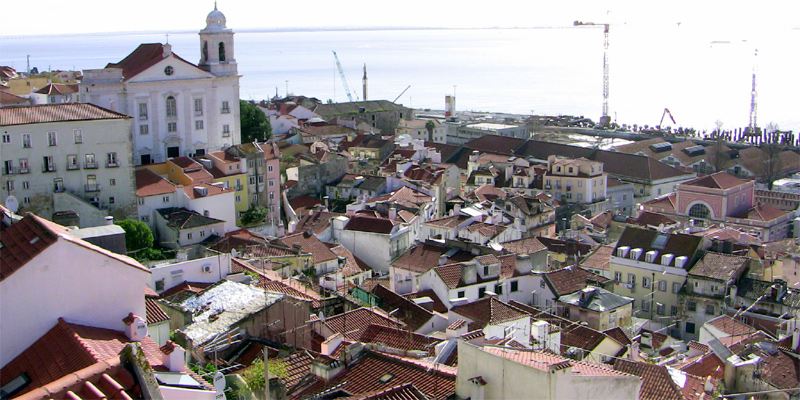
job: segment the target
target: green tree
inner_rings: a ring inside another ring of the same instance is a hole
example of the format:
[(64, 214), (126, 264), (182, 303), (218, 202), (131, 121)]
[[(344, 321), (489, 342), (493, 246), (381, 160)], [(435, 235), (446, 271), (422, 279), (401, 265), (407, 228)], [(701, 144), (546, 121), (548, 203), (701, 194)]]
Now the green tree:
[(152, 247), (154, 242), (154, 237), (148, 225), (141, 221), (133, 219), (125, 219), (117, 223), (125, 232), (125, 238), (127, 250), (131, 252), (147, 249)]
[(425, 125), (425, 127), (428, 133), (428, 141), (433, 141), (434, 139), (433, 132), (436, 126), (433, 120), (428, 120)]
[(268, 139), (272, 136), (271, 126), (267, 117), (256, 105), (244, 100), (240, 100), (240, 113), (241, 139), (243, 143), (253, 142), (254, 140), (263, 141)]
[(263, 207), (253, 206), (243, 213), (241, 217), (241, 223), (244, 225), (249, 225), (263, 222), (267, 215), (267, 209)]
[[(264, 370), (264, 364), (262, 359), (258, 359), (242, 372), (242, 377), (251, 391), (256, 392), (263, 392), (265, 387)], [(286, 363), (280, 360), (271, 360), (269, 362), (269, 367), (270, 377), (286, 378), (287, 374), (287, 368)]]

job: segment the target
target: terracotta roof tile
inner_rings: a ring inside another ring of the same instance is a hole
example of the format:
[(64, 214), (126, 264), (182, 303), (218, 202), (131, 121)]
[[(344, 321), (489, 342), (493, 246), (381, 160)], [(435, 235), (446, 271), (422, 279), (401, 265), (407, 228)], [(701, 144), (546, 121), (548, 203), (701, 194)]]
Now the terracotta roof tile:
[[(145, 43), (139, 45), (136, 49), (123, 59), (116, 63), (108, 63), (105, 68), (121, 68), (123, 77), (126, 80), (130, 79), (140, 73), (164, 59), (164, 45), (160, 43)], [(183, 59), (176, 54), (172, 53), (179, 60), (189, 65), (196, 67), (195, 65)]]
[(306, 213), (301, 216), (296, 227), (296, 231), (312, 231), (316, 234), (320, 234), (331, 227), (332, 219), (343, 214), (327, 212), (329, 211), (317, 211), (312, 214), (310, 213)]
[(145, 298), (146, 312), (146, 320), (148, 325), (152, 324), (156, 324), (162, 322), (171, 320), (170, 318), (163, 310), (159, 304), (155, 299), (149, 298)]
[(621, 359), (617, 359), (614, 364), (614, 369), (629, 374), (638, 376), (642, 378), (642, 383), (639, 394), (640, 400), (684, 400), (681, 390), (673, 381), (666, 367), (642, 362), (637, 362)]
[(576, 292), (586, 287), (588, 284), (593, 283), (603, 285), (611, 280), (591, 272), (582, 268), (573, 266), (564, 268), (557, 270), (548, 272), (544, 274), (544, 279), (557, 296), (560, 296)]
[(756, 329), (740, 321), (735, 319), (728, 315), (722, 315), (705, 322), (729, 336), (733, 336), (748, 335), (756, 332)]
[(102, 120), (109, 119), (125, 119), (130, 118), (129, 116), (88, 103), (64, 103), (62, 104), (47, 104), (26, 106), (6, 107), (0, 108), (0, 126), (24, 125), (28, 124), (70, 121)]
[(327, 246), (314, 235), (306, 232), (300, 232), (285, 236), (279, 239), (281, 242), (290, 247), (297, 245), (305, 252), (311, 253), (313, 256), (315, 265), (328, 261), (337, 259), (337, 255)]
[[(130, 340), (120, 331), (73, 324), (59, 319), (55, 326), (20, 354), (0, 369), (0, 385), (4, 385), (22, 373), (26, 373), (31, 381), (27, 388), (29, 390), (46, 385), (67, 375), (91, 366), (96, 363), (116, 357)], [(151, 366), (163, 366), (163, 354), (156, 343), (148, 336), (139, 343)]]
[(225, 221), (210, 217), (207, 217), (195, 211), (182, 208), (170, 207), (172, 208), (164, 208), (156, 210), (166, 221), (168, 227), (180, 229), (186, 229), (217, 224), (224, 223)]
[(426, 297), (432, 299), (432, 310), (441, 313), (447, 313), (448, 309), (441, 300), (432, 289), (424, 290), (412, 293), (406, 294), (404, 296), (410, 299), (417, 299)]
[(610, 260), (614, 247), (613, 245), (605, 245), (597, 248), (594, 252), (581, 262), (581, 267), (588, 269), (603, 271), (608, 271), (609, 269)]
[(531, 237), (505, 242), (500, 245), (506, 250), (516, 254), (534, 254), (542, 251), (546, 251), (547, 247), (535, 237)]
[(354, 215), (347, 223), (344, 229), (347, 230), (358, 231), (371, 233), (390, 234), (394, 227), (392, 221), (387, 218), (382, 218), (363, 215)]
[(448, 259), (448, 261), (467, 261), (475, 257), (470, 253), (462, 251), (452, 252), (451, 248), (433, 243), (425, 243), (417, 244), (392, 263), (392, 267), (413, 271), (419, 273), (423, 273), (439, 265), (439, 261), (442, 256), (449, 253), (453, 253)]
[(411, 331), (416, 331), (433, 318), (433, 313), (419, 305), (381, 285), (377, 285), (372, 289), (372, 293), (380, 299), (380, 307), (388, 312), (394, 312), (392, 316), (402, 321)]
[(136, 193), (137, 197), (143, 197), (173, 193), (175, 192), (176, 186), (166, 179), (153, 172), (146, 168), (140, 168), (135, 171)]
[(474, 326), (480, 325), (482, 327), (489, 324), (496, 324), (507, 321), (527, 317), (529, 314), (513, 306), (499, 300), (494, 296), (483, 298), (473, 302), (455, 306), (450, 309), (451, 312), (467, 318), (473, 321)]
[(571, 374), (596, 377), (628, 376), (630, 374), (618, 371), (606, 365), (572, 360), (548, 351), (537, 351), (488, 346), (484, 346), (483, 350), (491, 354), (543, 371), (551, 372), (552, 371), (567, 368), (571, 368)]
[(618, 327), (617, 327), (604, 331), (603, 333), (615, 340), (619, 343), (624, 346), (632, 344), (631, 340), (623, 330)]
[(211, 283), (191, 282), (185, 281), (161, 293), (161, 298), (174, 302), (180, 302), (178, 301), (174, 301), (172, 297), (179, 294), (183, 296), (184, 295), (189, 295), (200, 292), (204, 289), (212, 285)]
[(749, 258), (745, 257), (727, 254), (711, 252), (707, 252), (689, 271), (689, 275), (719, 280), (726, 282), (737, 279), (744, 271), (748, 267)]
[[(444, 400), (455, 394), (455, 374), (450, 372), (448, 367), (440, 366), (432, 369), (405, 359), (371, 351), (366, 351), (362, 357), (350, 364), (346, 370), (328, 382), (319, 382), (315, 385), (299, 393), (294, 394), (294, 398), (307, 398), (326, 390), (339, 390), (353, 396), (391, 388), (399, 384), (410, 383), (420, 390), (423, 394), (432, 400)], [(447, 367), (448, 371), (443, 371)]]
[(319, 297), (310, 296), (309, 294), (299, 290), (285, 283), (278, 281), (262, 279), (256, 284), (259, 287), (271, 292), (282, 293), (292, 298), (311, 302), (311, 307), (318, 310), (321, 306), (321, 302)]
[(683, 183), (680, 185), (694, 186), (717, 189), (728, 189), (745, 184), (749, 181), (740, 179), (724, 171), (723, 171), (701, 177), (699, 177)]
[(391, 348), (409, 351), (414, 350), (429, 352), (433, 355), (433, 346), (441, 340), (412, 332), (404, 329), (395, 328), (382, 325), (370, 324), (354, 340), (365, 343), (381, 344)]
[(4, 280), (22, 267), (60, 238), (71, 243), (101, 254), (127, 265), (149, 273), (149, 269), (133, 259), (124, 255), (118, 254), (92, 244), (69, 234), (65, 227), (44, 219), (29, 212), (22, 220), (3, 230), (3, 234), (0, 238), (1, 245), (0, 250), (0, 281)]
[(347, 339), (355, 340), (368, 327), (375, 324), (393, 327), (402, 327), (401, 323), (389, 317), (385, 312), (370, 308), (363, 307), (333, 316), (325, 319), (324, 324), (329, 327), (332, 331), (344, 334)]
[(731, 217), (766, 222), (780, 218), (790, 213), (786, 211), (776, 208), (768, 204), (758, 204), (753, 207), (739, 214), (731, 215)]
[(680, 367), (681, 370), (689, 374), (703, 377), (710, 376), (716, 379), (723, 379), (725, 367), (721, 359), (712, 352), (708, 352), (692, 362)]
[(551, 314), (542, 311), (534, 307), (514, 301), (510, 301), (511, 305), (529, 314), (533, 320), (543, 320), (556, 327), (560, 330), (562, 349), (562, 354), (566, 354), (569, 348), (573, 347), (589, 351), (593, 351), (609, 336), (602, 332), (598, 331), (576, 322)]
[(346, 397), (345, 400), (428, 400), (428, 397), (420, 391), (411, 383), (406, 383), (389, 388), (361, 394), (357, 396)]

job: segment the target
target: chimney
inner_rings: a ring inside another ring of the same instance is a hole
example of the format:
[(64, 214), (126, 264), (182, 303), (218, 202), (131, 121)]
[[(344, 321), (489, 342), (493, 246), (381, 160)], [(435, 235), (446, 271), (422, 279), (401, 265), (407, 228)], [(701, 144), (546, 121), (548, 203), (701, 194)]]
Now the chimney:
[(438, 264), (439, 266), (444, 265), (446, 264), (448, 259), (447, 255), (443, 254), (439, 257), (438, 262)]
[(328, 197), (327, 195), (323, 197), (324, 207), (325, 205), (325, 210), (323, 211), (327, 211), (330, 210), (329, 199), (329, 195)]
[(329, 337), (321, 343), (320, 353), (324, 355), (329, 356), (340, 346), (343, 341), (344, 337), (341, 333), (337, 332)]
[(105, 216), (104, 219), (105, 225), (113, 225), (114, 223), (114, 217), (112, 216)]
[(395, 221), (397, 217), (397, 213), (396, 206), (392, 205), (389, 209), (388, 216), (391, 221)]
[(459, 215), (461, 212), (461, 205), (458, 203), (456, 203), (453, 208), (455, 215)]
[(185, 350), (180, 346), (169, 340), (161, 347), (161, 351), (166, 355), (164, 363), (170, 372), (180, 372), (186, 370), (185, 355)]
[(713, 393), (715, 389), (711, 376), (707, 376), (704, 385), (704, 392), (708, 394), (713, 394)]
[(129, 340), (136, 342), (142, 341), (141, 340), (148, 335), (146, 322), (143, 318), (136, 315), (130, 312), (127, 317), (122, 320), (126, 326), (125, 333)]
[(171, 45), (168, 43), (167, 43), (162, 46), (162, 57), (164, 58), (168, 57), (172, 54), (171, 49)]

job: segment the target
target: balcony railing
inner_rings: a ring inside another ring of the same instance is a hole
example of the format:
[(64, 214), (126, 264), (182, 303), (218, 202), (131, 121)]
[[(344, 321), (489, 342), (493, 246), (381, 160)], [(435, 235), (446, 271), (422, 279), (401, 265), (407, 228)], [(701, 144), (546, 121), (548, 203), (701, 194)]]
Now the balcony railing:
[(97, 162), (88, 162), (88, 161), (84, 163), (84, 168), (87, 169), (97, 169), (98, 167), (98, 166)]
[(106, 167), (109, 168), (114, 168), (119, 167), (119, 164), (115, 161), (107, 161), (106, 163)]
[(61, 186), (55, 186), (54, 185), (53, 190), (56, 193), (60, 193), (65, 192), (65, 187)]
[(41, 171), (46, 173), (49, 172), (55, 172), (56, 170), (56, 169), (55, 165), (44, 165)]
[(88, 192), (99, 192), (100, 190), (100, 185), (98, 184), (85, 184), (85, 191)]
[(68, 164), (66, 168), (68, 170), (76, 170), (80, 169), (80, 165), (77, 163), (73, 164)]

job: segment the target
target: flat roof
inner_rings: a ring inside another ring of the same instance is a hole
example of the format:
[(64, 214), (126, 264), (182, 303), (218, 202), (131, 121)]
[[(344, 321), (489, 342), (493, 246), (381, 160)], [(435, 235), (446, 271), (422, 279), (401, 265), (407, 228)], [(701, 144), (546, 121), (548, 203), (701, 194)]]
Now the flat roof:
[(513, 128), (517, 128), (520, 126), (514, 125), (503, 124), (497, 123), (482, 122), (480, 123), (468, 124), (467, 127), (472, 128), (484, 130), (493, 130)]

